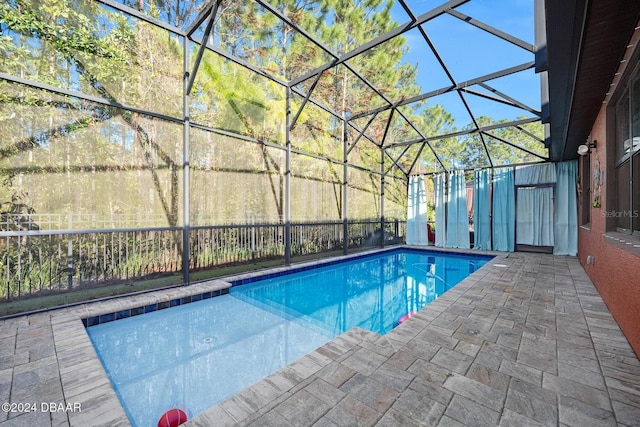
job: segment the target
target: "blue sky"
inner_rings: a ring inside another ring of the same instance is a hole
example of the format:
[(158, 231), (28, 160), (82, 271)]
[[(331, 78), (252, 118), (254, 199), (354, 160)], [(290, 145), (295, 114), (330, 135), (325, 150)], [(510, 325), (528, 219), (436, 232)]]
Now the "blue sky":
[[(448, 15), (443, 15), (423, 25), (456, 82), (460, 82), (534, 60), (532, 53), (511, 44), (456, 18)], [(472, 0), (455, 10), (521, 39), (530, 44), (535, 44), (534, 35), (534, 0)], [(418, 82), (422, 87), (422, 93), (450, 85), (449, 81), (417, 29), (404, 34), (408, 40), (410, 49), (406, 56), (406, 61), (412, 64), (418, 64)], [(491, 86), (536, 109), (540, 109), (540, 89), (539, 76), (530, 70), (488, 82)], [(466, 97), (475, 115), (490, 115), (495, 119), (505, 118), (514, 119), (520, 115), (531, 115), (527, 112), (470, 95)], [(465, 109), (458, 96), (453, 94), (431, 99), (428, 104), (440, 104), (456, 118), (456, 126), (460, 127), (470, 121)], [(406, 0), (408, 4), (417, 16), (443, 3), (438, 0)], [(401, 24), (407, 22), (409, 18), (397, 1), (392, 13), (394, 20)]]

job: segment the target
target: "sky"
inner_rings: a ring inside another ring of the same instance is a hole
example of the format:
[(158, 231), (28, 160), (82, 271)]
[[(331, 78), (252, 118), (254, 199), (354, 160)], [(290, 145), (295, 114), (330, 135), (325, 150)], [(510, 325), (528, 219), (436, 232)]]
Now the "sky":
[[(460, 83), (534, 60), (534, 54), (499, 38), (448, 14), (444, 14), (422, 25), (443, 60), (456, 83)], [(454, 9), (457, 11), (523, 40), (530, 45), (534, 44), (534, 0), (471, 0)], [(416, 81), (421, 87), (420, 91), (411, 95), (417, 95), (448, 87), (452, 84), (418, 29), (414, 28), (401, 36), (406, 39), (409, 50), (405, 57), (406, 62), (417, 67)], [(540, 77), (532, 69), (489, 81), (489, 85), (536, 110), (540, 110)], [(495, 120), (505, 119), (515, 120), (521, 117), (534, 117), (528, 111), (467, 94), (464, 98), (475, 116), (488, 116)], [(453, 127), (460, 129), (473, 123), (458, 93), (452, 92), (428, 99), (427, 106), (441, 105), (457, 120)], [(417, 17), (442, 4), (447, 0), (405, 0)], [(392, 19), (400, 25), (409, 22), (410, 18), (398, 0), (393, 0)], [(364, 55), (353, 58), (347, 61), (357, 69)], [(489, 94), (487, 90), (476, 85), (470, 89)], [(326, 54), (326, 62), (331, 59)], [(374, 109), (380, 105), (371, 105)], [(378, 48), (384, 49), (384, 44)]]
[[(455, 81), (459, 83), (507, 68), (534, 60), (534, 54), (449, 15), (443, 15), (426, 23), (423, 27), (444, 61)], [(455, 10), (534, 45), (534, 0), (472, 0), (460, 6)], [(417, 81), (422, 87), (423, 93), (450, 85), (450, 81), (440, 66), (420, 33), (416, 29), (405, 33), (410, 49), (405, 57), (407, 62), (418, 65)], [(540, 79), (532, 69), (490, 81), (489, 85), (536, 109), (540, 110)], [(515, 119), (520, 115), (531, 116), (529, 112), (490, 101), (471, 95), (466, 98), (475, 115), (488, 115), (496, 119), (503, 118)], [(458, 95), (449, 94), (429, 100), (429, 104), (440, 104), (455, 117), (457, 127), (471, 121)], [(417, 16), (445, 2), (438, 0), (406, 0), (408, 4)], [(397, 0), (392, 13), (392, 18), (402, 25), (410, 19)], [(473, 88), (486, 92), (477, 86)]]

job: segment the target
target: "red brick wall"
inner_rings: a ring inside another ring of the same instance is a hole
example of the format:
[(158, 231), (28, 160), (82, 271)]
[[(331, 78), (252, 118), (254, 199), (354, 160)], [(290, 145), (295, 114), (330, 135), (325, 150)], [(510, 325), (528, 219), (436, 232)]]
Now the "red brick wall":
[[(607, 173), (606, 106), (604, 104), (593, 126), (591, 136), (593, 140), (597, 140), (597, 147), (592, 150), (591, 161), (591, 171), (586, 172), (592, 175), (595, 159), (599, 157), (601, 168), (605, 170), (605, 184), (601, 188), (601, 196), (602, 204), (600, 208), (591, 207), (590, 230), (580, 226), (578, 240), (578, 256), (582, 265), (594, 284), (637, 355), (640, 357), (640, 257), (611, 243), (604, 236), (606, 224), (604, 212), (614, 209), (607, 205), (606, 183), (613, 178)], [(594, 265), (588, 265), (586, 261), (588, 255), (595, 256)], [(584, 173), (581, 168), (580, 174)]]

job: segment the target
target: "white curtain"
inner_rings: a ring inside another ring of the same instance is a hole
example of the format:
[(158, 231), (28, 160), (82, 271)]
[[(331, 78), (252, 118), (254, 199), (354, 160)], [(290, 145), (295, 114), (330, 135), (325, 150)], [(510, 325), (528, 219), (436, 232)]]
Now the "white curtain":
[(465, 179), (464, 171), (456, 171), (449, 174), (450, 185), (449, 188), (449, 194), (447, 206), (446, 233), (446, 247), (470, 249), (469, 223)]
[(435, 246), (444, 247), (446, 234), (445, 225), (445, 205), (446, 201), (445, 197), (446, 175), (442, 173), (434, 176), (435, 200)]
[(491, 235), (490, 212), (491, 207), (490, 194), (490, 178), (488, 169), (484, 169), (475, 172), (474, 187), (474, 196), (473, 200), (474, 206), (473, 210), (474, 226), (474, 249), (485, 250), (491, 250)]
[(410, 245), (428, 245), (427, 224), (427, 204), (424, 183), (422, 176), (410, 176), (408, 192), (408, 205), (406, 232), (406, 242)]
[(555, 244), (553, 253), (556, 255), (577, 255), (578, 237), (577, 204), (577, 174), (578, 166), (576, 160), (558, 164), (556, 191), (556, 205), (554, 225), (555, 238)]
[(495, 172), (492, 196), (493, 198), (493, 215), (492, 219), (493, 223), (492, 236), (493, 246), (493, 250), (504, 251), (514, 251), (515, 246), (514, 230), (515, 226), (514, 175), (513, 169), (501, 168)]
[(552, 163), (545, 163), (541, 164), (537, 164), (517, 167), (515, 173), (515, 185), (530, 185), (554, 183), (556, 182), (556, 166)]
[(516, 243), (521, 244), (535, 246), (554, 246), (553, 219), (553, 188), (549, 187), (526, 187), (524, 188), (518, 188), (516, 198)]
[(554, 200), (554, 190), (550, 187), (535, 187), (540, 185), (556, 183), (556, 165), (552, 163), (539, 164), (524, 166), (516, 168), (515, 179), (515, 184), (521, 186), (530, 186), (518, 188), (516, 198), (516, 243), (535, 246), (554, 246), (554, 227), (553, 222)]

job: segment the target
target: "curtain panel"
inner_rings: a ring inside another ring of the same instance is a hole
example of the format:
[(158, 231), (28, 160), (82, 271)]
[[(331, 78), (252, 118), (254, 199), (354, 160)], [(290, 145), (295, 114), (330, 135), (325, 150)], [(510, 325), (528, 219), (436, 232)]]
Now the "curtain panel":
[(556, 165), (553, 163), (545, 163), (541, 164), (537, 164), (517, 167), (515, 173), (515, 185), (519, 186), (522, 185), (527, 185), (548, 184), (556, 182)]
[(491, 239), (490, 208), (491, 201), (490, 198), (491, 193), (490, 188), (490, 173), (488, 169), (484, 169), (475, 171), (474, 182), (473, 212), (474, 230), (474, 249), (483, 250), (492, 250)]
[(450, 184), (447, 205), (446, 232), (446, 247), (453, 248), (470, 248), (469, 224), (466, 189), (465, 176), (463, 171), (456, 171), (449, 174)]
[(422, 176), (411, 176), (409, 182), (407, 212), (406, 239), (406, 243), (410, 245), (428, 245), (427, 226), (427, 204), (425, 188)]
[(556, 190), (556, 205), (554, 223), (555, 243), (553, 253), (556, 255), (577, 255), (578, 239), (577, 198), (577, 184), (578, 164), (576, 159), (572, 161), (564, 162), (558, 164), (558, 168)]
[(554, 246), (553, 220), (553, 212), (554, 208), (552, 187), (526, 187), (517, 189), (516, 216), (516, 243), (521, 244), (535, 246)]
[(445, 208), (446, 200), (445, 196), (446, 182), (446, 175), (442, 173), (434, 176), (435, 202), (435, 246), (444, 247), (446, 233), (445, 226)]
[(493, 192), (493, 250), (514, 252), (515, 244), (515, 199), (514, 172), (513, 168), (502, 168), (497, 170), (494, 175)]

